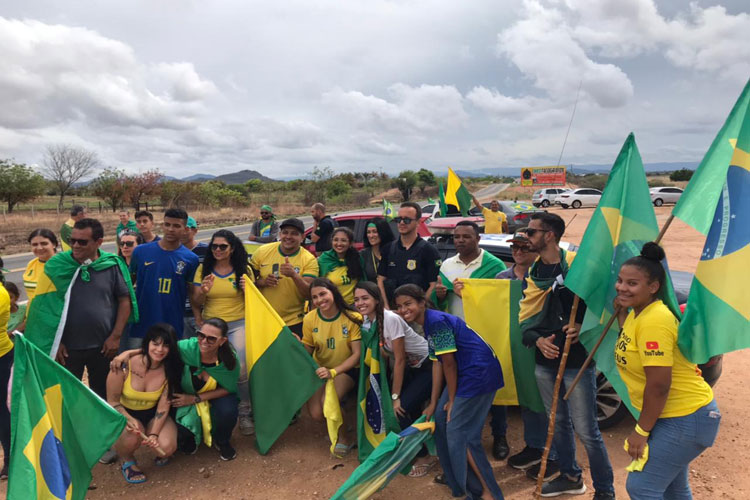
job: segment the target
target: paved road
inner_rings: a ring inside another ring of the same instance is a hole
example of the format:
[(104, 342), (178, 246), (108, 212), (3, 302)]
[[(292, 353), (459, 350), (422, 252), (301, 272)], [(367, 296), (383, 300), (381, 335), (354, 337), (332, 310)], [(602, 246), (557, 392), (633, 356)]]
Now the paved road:
[(501, 192), (508, 188), (509, 184), (492, 184), (473, 193), (481, 202), (492, 200), (491, 199), (496, 196)]

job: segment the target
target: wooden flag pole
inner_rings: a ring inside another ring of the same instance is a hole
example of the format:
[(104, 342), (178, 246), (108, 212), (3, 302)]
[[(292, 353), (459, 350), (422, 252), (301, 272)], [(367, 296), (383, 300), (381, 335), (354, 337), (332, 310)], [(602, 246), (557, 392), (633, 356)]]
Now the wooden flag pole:
[[(555, 380), (549, 418), (548, 431), (540, 467), (535, 493), (537, 497), (541, 497), (541, 491), (546, 470), (547, 462), (554, 434), (555, 424), (555, 419), (560, 388), (568, 357), (571, 343), (571, 339), (566, 334), (566, 338), (557, 375)], [(575, 295), (571, 310), (568, 328), (574, 328), (578, 308), (580, 300), (579, 296)]]
[[(154, 448), (160, 456), (165, 457), (166, 455), (165, 451), (159, 446), (158, 445)], [(146, 440), (149, 438), (144, 433), (137, 429), (137, 433), (141, 439)]]

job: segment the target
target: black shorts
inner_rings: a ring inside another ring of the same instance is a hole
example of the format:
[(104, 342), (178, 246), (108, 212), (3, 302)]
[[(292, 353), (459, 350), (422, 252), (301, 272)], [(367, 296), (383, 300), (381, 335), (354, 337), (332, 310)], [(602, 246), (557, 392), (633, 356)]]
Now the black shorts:
[(303, 333), (303, 323), (301, 322), (287, 327), (300, 339), (302, 339)]
[(142, 410), (134, 410), (126, 408), (127, 412), (134, 418), (141, 422), (145, 429), (147, 429), (149, 423), (155, 416), (157, 408), (156, 406), (148, 409)]

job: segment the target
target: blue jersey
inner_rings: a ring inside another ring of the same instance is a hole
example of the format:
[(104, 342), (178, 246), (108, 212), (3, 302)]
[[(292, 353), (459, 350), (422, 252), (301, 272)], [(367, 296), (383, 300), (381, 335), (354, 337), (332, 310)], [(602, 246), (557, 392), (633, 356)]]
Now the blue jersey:
[(177, 332), (178, 339), (182, 337), (183, 327), (183, 316), (187, 294), (187, 286), (192, 283), (199, 260), (197, 255), (182, 245), (174, 251), (163, 250), (156, 241), (138, 246), (133, 251), (130, 268), (132, 273), (136, 278), (136, 295), (139, 311), (139, 322), (132, 325), (129, 336), (136, 338), (143, 338), (148, 328), (155, 323), (164, 322), (172, 325)]
[(494, 392), (503, 387), (504, 382), (500, 363), (491, 347), (460, 318), (437, 310), (426, 309), (424, 319), (424, 329), (428, 342), (429, 357), (435, 361), (441, 355), (453, 353), (457, 364), (458, 379), (456, 397), (470, 398), (490, 392)]

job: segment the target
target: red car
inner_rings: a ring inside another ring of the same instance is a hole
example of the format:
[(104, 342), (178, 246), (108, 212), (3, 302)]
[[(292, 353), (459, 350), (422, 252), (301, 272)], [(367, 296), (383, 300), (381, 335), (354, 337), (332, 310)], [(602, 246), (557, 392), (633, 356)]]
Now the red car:
[[(359, 251), (363, 249), (366, 236), (366, 224), (368, 220), (375, 218), (383, 218), (382, 210), (373, 209), (331, 216), (337, 223), (339, 227), (346, 227), (352, 230), (354, 234), (354, 247)], [(423, 213), (418, 228), (418, 234), (422, 237), (428, 237), (432, 234), (425, 223), (431, 214)], [(306, 229), (303, 246), (315, 255), (315, 246), (310, 237), (312, 231), (312, 227)], [(390, 226), (396, 239), (399, 235), (396, 223), (392, 221)]]

